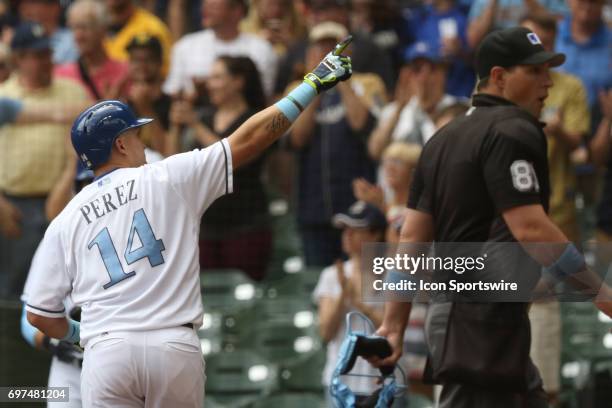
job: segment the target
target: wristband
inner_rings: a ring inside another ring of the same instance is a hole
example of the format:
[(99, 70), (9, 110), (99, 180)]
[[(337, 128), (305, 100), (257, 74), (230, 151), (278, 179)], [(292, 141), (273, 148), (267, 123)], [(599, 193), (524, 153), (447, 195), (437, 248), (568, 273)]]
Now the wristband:
[(544, 269), (545, 271), (557, 280), (564, 280), (568, 277), (577, 273), (584, 269), (586, 265), (584, 257), (578, 250), (573, 243), (569, 243), (559, 258), (550, 266)]
[(275, 105), (287, 118), (290, 122), (294, 122), (302, 111), (304, 110), (317, 94), (316, 90), (310, 85), (304, 82), (295, 88), (285, 97), (276, 103)]
[(80, 324), (74, 320), (70, 319), (67, 319), (68, 323), (68, 329), (67, 333), (61, 340), (67, 341), (75, 344), (79, 342), (80, 340)]

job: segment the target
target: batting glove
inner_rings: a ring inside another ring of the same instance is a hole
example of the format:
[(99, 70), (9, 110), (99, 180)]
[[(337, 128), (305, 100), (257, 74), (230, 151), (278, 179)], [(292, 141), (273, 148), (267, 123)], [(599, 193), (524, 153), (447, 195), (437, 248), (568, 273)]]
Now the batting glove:
[(333, 51), (327, 54), (324, 58), (313, 71), (305, 75), (304, 82), (313, 87), (318, 94), (335, 86), (338, 82), (348, 80), (352, 74), (352, 66), (350, 57), (341, 55), (341, 54), (352, 39), (350, 35), (349, 37), (337, 45)]

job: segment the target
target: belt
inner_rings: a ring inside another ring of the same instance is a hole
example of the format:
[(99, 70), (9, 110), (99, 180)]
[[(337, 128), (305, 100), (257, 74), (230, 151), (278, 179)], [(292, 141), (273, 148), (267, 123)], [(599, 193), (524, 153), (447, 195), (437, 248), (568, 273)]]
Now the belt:
[(192, 329), (194, 328), (194, 325), (191, 323), (187, 323), (180, 326), (183, 327), (184, 327)]

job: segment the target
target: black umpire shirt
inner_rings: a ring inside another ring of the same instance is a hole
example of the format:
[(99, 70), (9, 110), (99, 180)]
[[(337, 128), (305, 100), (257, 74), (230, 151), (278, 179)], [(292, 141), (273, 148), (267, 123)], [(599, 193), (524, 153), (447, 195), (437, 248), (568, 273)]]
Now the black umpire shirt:
[[(516, 242), (501, 215), (505, 210), (521, 205), (540, 204), (548, 210), (549, 187), (546, 138), (537, 119), (507, 100), (487, 94), (478, 94), (473, 97), (473, 105), (466, 114), (455, 119), (433, 136), (425, 146), (414, 174), (408, 207), (432, 214), (434, 226), (434, 242), (488, 242), (489, 246), (501, 242)], [(528, 376), (530, 335), (526, 303), (464, 303), (460, 301), (454, 305), (443, 335), (432, 340), (443, 354), (434, 353), (429, 361), (426, 378), (448, 382), (456, 382), (489, 388), (494, 387), (511, 390), (522, 390), (539, 385), (537, 376)], [(514, 278), (536, 282), (538, 278), (525, 277), (525, 268), (511, 268)], [(506, 254), (503, 258), (530, 258), (525, 254), (514, 257)], [(497, 265), (505, 265), (505, 260), (495, 256), (498, 261)], [(539, 275), (539, 266), (530, 259), (536, 269)], [(495, 272), (496, 268), (486, 268)]]
[(434, 135), (424, 147), (413, 178), (408, 207), (432, 214), (434, 224), (434, 240), (440, 242), (456, 242), (515, 241), (501, 216), (503, 211), (516, 206), (535, 204), (540, 204), (548, 211), (549, 186), (546, 138), (542, 130), (542, 124), (527, 112), (505, 99), (485, 94), (478, 94), (473, 97), (473, 107), (464, 115), (454, 120)]

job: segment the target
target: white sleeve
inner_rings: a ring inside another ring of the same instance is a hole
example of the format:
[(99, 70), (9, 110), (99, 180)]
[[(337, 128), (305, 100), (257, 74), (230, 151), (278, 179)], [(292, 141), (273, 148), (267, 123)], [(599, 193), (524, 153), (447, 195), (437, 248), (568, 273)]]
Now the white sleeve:
[(155, 164), (162, 164), (166, 166), (169, 182), (193, 210), (198, 218), (202, 216), (205, 210), (218, 198), (233, 191), (233, 176), (232, 157), (229, 144), (226, 138), (205, 148), (175, 155)]
[(33, 278), (34, 273), (32, 268), (40, 266), (40, 250), (42, 241), (40, 242), (34, 254), (26, 280), (22, 294), (20, 300), (24, 303), (26, 303), (28, 298), (28, 294), (31, 290), (32, 283), (34, 282), (35, 278)]
[(32, 262), (23, 296), (26, 300), (26, 310), (34, 314), (52, 318), (63, 317), (65, 314), (64, 301), (72, 289), (72, 281), (67, 270), (59, 230), (52, 224), (48, 229), (40, 245)]
[(333, 265), (326, 268), (322, 271), (318, 282), (313, 292), (313, 297), (314, 301), (318, 304), (321, 298), (326, 297), (338, 297), (341, 292), (341, 288), (337, 278), (337, 268)]

